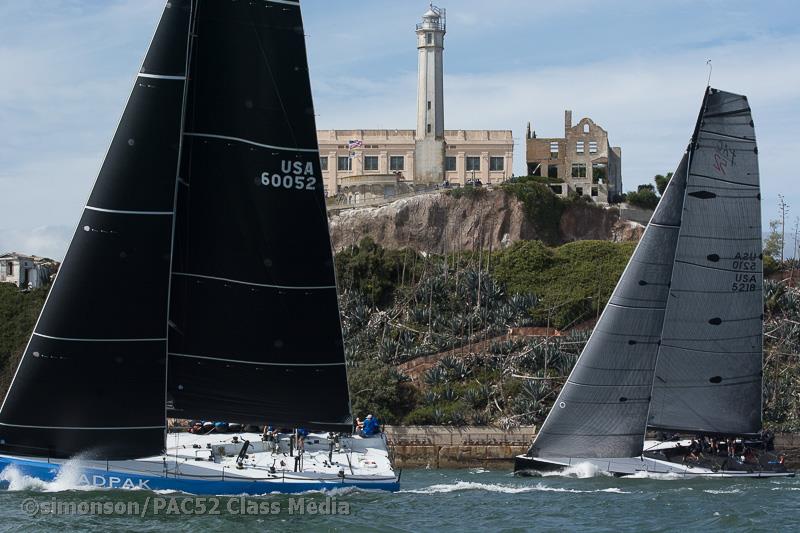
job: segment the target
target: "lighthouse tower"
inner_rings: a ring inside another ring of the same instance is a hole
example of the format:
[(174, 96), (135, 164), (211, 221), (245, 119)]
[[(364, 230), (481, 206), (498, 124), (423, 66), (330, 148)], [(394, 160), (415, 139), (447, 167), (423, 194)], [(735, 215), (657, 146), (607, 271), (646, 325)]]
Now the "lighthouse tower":
[(431, 4), (429, 10), (423, 15), (422, 22), (416, 25), (417, 45), (419, 53), (418, 66), (418, 108), (415, 141), (415, 181), (425, 183), (441, 183), (444, 179), (445, 148), (444, 133), (443, 81), (443, 60), (444, 38), (446, 31), (446, 11)]

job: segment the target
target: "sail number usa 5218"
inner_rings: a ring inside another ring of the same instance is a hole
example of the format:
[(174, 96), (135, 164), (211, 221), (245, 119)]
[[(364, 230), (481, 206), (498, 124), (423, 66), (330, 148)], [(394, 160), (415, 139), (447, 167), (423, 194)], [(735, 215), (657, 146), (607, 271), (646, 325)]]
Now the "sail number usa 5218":
[(313, 164), (311, 162), (293, 161), (281, 160), (280, 172), (272, 172), (266, 171), (261, 174), (261, 185), (266, 187), (277, 188), (305, 190), (315, 190), (318, 181), (314, 174)]

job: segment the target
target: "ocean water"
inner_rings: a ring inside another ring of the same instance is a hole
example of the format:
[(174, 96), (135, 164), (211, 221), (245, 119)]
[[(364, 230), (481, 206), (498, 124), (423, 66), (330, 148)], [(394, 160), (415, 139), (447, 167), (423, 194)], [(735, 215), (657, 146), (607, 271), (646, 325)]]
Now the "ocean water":
[[(504, 471), (472, 470), (408, 470), (403, 473), (401, 493), (387, 493), (347, 490), (330, 494), (268, 495), (257, 497), (215, 497), (202, 499), (179, 493), (88, 489), (74, 485), (68, 475), (52, 483), (44, 483), (7, 470), (0, 475), (6, 490), (0, 490), (0, 531), (57, 530), (61, 532), (74, 531), (306, 531), (428, 531), (434, 529), (449, 531), (659, 531), (800, 531), (800, 479), (688, 480), (668, 476), (616, 478), (600, 475), (578, 465), (567, 474), (519, 479)], [(62, 505), (61, 513), (31, 515), (31, 508), (47, 509), (47, 505)], [(79, 505), (95, 505), (95, 511), (81, 514)], [(156, 499), (160, 510), (154, 510)]]

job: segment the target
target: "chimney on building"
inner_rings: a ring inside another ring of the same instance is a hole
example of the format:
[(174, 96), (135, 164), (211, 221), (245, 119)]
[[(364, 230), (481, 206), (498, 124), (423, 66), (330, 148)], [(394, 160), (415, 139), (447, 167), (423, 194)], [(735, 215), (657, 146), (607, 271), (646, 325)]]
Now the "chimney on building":
[(526, 132), (526, 137), (527, 139), (531, 139), (532, 138), (531, 133), (531, 124), (528, 120)]
[(565, 110), (565, 129), (568, 129), (572, 127), (572, 111), (570, 110)]

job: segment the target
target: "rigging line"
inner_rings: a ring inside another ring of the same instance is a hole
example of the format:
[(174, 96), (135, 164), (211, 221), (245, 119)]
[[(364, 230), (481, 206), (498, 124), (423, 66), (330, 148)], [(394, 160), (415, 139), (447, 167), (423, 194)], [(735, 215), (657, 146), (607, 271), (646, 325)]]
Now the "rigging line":
[[(692, 172), (691, 175), (697, 177), (718, 181), (735, 185), (739, 185), (743, 187), (759, 188), (759, 184), (751, 184), (728, 180), (717, 177)], [(688, 186), (702, 188), (701, 185), (692, 184)]]
[(117, 210), (101, 208), (86, 205), (85, 208), (86, 209), (98, 212), (117, 214), (140, 215), (168, 216), (172, 216), (174, 213), (171, 211), (162, 212), (164, 211), (141, 211), (121, 210)]
[[(259, 51), (262, 57), (271, 81), (276, 96), (284, 116), (285, 123), (291, 136), (293, 142), (297, 145), (297, 139), (294, 130), (292, 122), (287, 111), (279, 88), (270, 64), (268, 57), (261, 41), (261, 37), (255, 24), (255, 21), (251, 19), (251, 27), (255, 35)], [(300, 26), (302, 27), (302, 20), (301, 18)]]
[(165, 342), (167, 338), (91, 338), (69, 338), (46, 335), (34, 331), (32, 334), (39, 337), (55, 340), (74, 342)]
[(319, 148), (297, 148), (273, 145), (261, 143), (242, 138), (224, 135), (193, 132), (183, 132), (183, 136), (187, 136), (204, 138), (208, 138), (224, 140), (240, 142), (254, 146), (276, 150), (312, 153), (319, 153)]
[(347, 363), (343, 362), (345, 361), (333, 363), (284, 363), (266, 362), (242, 360), (188, 354), (169, 352), (168, 355), (176, 357), (207, 360), (218, 362), (225, 362), (262, 366), (298, 367), (322, 367), (343, 366)]
[(335, 289), (336, 285), (312, 286), (292, 286), (280, 285), (257, 283), (231, 279), (227, 278), (180, 272), (172, 272), (172, 276), (193, 277), (218, 281), (228, 282), (245, 285), (269, 288), (292, 290), (322, 290)]

